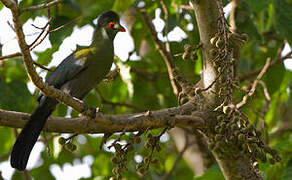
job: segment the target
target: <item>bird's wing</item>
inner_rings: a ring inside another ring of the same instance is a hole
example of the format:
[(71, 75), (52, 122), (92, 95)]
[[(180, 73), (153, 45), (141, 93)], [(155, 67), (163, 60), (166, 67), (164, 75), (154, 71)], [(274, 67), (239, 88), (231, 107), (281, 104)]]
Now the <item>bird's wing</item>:
[[(83, 48), (76, 51), (63, 60), (51, 73), (46, 79), (46, 83), (53, 86), (58, 89), (60, 89), (64, 84), (72, 79), (88, 67), (88, 62), (87, 64), (88, 56), (94, 52), (96, 48), (88, 47), (87, 48)], [(38, 98), (38, 100), (40, 100), (42, 96), (41, 94)]]
[(46, 81), (49, 85), (53, 85), (54, 87), (59, 88), (68, 81), (74, 78), (79, 73), (87, 68), (88, 62), (87, 64), (88, 57), (95, 49), (96, 48), (89, 47), (87, 48), (83, 48), (73, 53), (61, 62), (56, 68), (48, 77)]

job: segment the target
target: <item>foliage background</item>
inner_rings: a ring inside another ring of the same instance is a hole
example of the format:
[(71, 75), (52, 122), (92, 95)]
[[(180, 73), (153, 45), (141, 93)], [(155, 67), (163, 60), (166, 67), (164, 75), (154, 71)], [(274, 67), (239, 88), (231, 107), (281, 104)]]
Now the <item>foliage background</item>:
[[(155, 110), (173, 106), (177, 106), (177, 100), (173, 93), (167, 74), (167, 70), (160, 55), (157, 51), (139, 12), (131, 21), (135, 24), (131, 28), (130, 33), (134, 41), (135, 47), (134, 51), (139, 55), (143, 42), (147, 41), (149, 48), (145, 55), (141, 56), (141, 60), (135, 61), (130, 59), (123, 61), (116, 59), (116, 64), (122, 64), (121, 69), (131, 68), (143, 72), (147, 72), (157, 75), (157, 78), (152, 78), (148, 75), (142, 75), (133, 71), (121, 75), (108, 82), (103, 82), (98, 85), (99, 92), (93, 90), (85, 100), (90, 106), (100, 107), (102, 112), (112, 114), (129, 113), (144, 110)], [(284, 161), (273, 165), (269, 162), (260, 164), (261, 171), (265, 179), (289, 179), (292, 175), (292, 132), (292, 95), (292, 72), (286, 69), (283, 63), (279, 63), (270, 69), (264, 76), (264, 81), (271, 97), (271, 102), (267, 101), (260, 86), (253, 97), (245, 107), (244, 111), (252, 122), (256, 124), (259, 129), (263, 129), (266, 140), (269, 144), (280, 152)], [(263, 66), (268, 57), (275, 58), (279, 49), (285, 40), (292, 46), (292, 0), (247, 0), (241, 3), (236, 13), (237, 28), (239, 32), (248, 34), (249, 40), (241, 49), (241, 55), (239, 65), (239, 78)], [(155, 10), (162, 7), (159, 1), (120, 0), (112, 1), (98, 1), (66, 0), (56, 7), (51, 8), (51, 16), (53, 17), (52, 28), (62, 25), (82, 15), (82, 19), (72, 26), (67, 26), (61, 30), (50, 34), (49, 37), (52, 47), (37, 53), (38, 58), (37, 62), (45, 66), (50, 63), (53, 53), (57, 52), (64, 39), (72, 34), (74, 26), (82, 27), (93, 22), (102, 11), (111, 9), (122, 14), (129, 11), (132, 7), (144, 2), (144, 6), (151, 17), (155, 18)], [(59, 151), (54, 140), (49, 141), (52, 156), (45, 151), (41, 153), (44, 163), (40, 166), (30, 170), (30, 174), (36, 179), (54, 179), (49, 169), (52, 164), (56, 164), (62, 167), (66, 163), (73, 163), (74, 159), (81, 159), (88, 155), (95, 157), (91, 166), (91, 177), (83, 179), (107, 179), (112, 176), (112, 170), (115, 166), (111, 161), (112, 153), (107, 151), (99, 150), (100, 137), (82, 135), (86, 140), (81, 143), (77, 140), (78, 149), (73, 153), (63, 150)], [(25, 72), (22, 60), (20, 57), (0, 61), (0, 109), (32, 113), (36, 105), (36, 98), (37, 92), (31, 94), (26, 86), (29, 80)], [(172, 54), (182, 53), (185, 44), (198, 44), (200, 41), (193, 11), (179, 8), (183, 5), (190, 5), (184, 0), (166, 1), (169, 14), (168, 31), (172, 31), (177, 26), (181, 28), (188, 37), (180, 42), (170, 42)], [(170, 170), (178, 154), (172, 140), (161, 143), (162, 151), (154, 154), (160, 161), (155, 165), (151, 166), (150, 172), (143, 176), (144, 179), (158, 179)], [(183, 159), (181, 160), (171, 176), (172, 179), (224, 179), (216, 163), (210, 166), (203, 176), (194, 178), (194, 174)], [(182, 73), (187, 76), (190, 81), (195, 83), (199, 79), (202, 68), (201, 55), (198, 51), (198, 59), (194, 61), (183, 61), (180, 55), (175, 57), (175, 63)], [(0, 127), (0, 162), (8, 159), (7, 155), (15, 139), (13, 129), (5, 127)], [(140, 179), (135, 169), (137, 163), (133, 159), (135, 155), (144, 155), (148, 152), (143, 147), (143, 142), (135, 147), (135, 153), (131, 154), (132, 158), (128, 163), (129, 171), (124, 173), (124, 177), (128, 179)], [(22, 16), (23, 23), (39, 16), (47, 16), (47, 10), (25, 12)], [(98, 94), (102, 94), (103, 98), (111, 102), (124, 102), (139, 107), (139, 110), (121, 106), (113, 106), (103, 102)], [(24, 8), (46, 2), (42, 0), (28, 0), (20, 2), (20, 7)], [(52, 116), (65, 116), (67, 112), (67, 106), (59, 105)], [(240, 87), (248, 87), (255, 77), (241, 81)], [(237, 91), (234, 96), (239, 102), (245, 93), (241, 91)], [(21, 175), (15, 171), (11, 179), (20, 179)], [(190, 23), (195, 27), (191, 30), (186, 29)], [(125, 81), (125, 75), (130, 75), (130, 81)], [(76, 117), (77, 113), (72, 111), (71, 116)], [(223, 5), (227, 5), (229, 1), (225, 0)], [(151, 132), (158, 134), (157, 129)], [(187, 13), (191, 19), (185, 17)], [(271, 107), (266, 108), (269, 102)], [(0, 4), (0, 10), (4, 6)]]

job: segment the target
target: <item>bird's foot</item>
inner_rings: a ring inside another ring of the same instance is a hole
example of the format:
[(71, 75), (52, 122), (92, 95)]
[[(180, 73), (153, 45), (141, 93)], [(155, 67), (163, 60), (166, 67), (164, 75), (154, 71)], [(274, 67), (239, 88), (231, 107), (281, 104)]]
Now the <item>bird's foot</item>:
[(81, 116), (86, 116), (92, 118), (90, 119), (95, 119), (97, 111), (98, 112), (99, 112), (99, 108), (97, 108), (85, 106), (82, 111), (81, 114)]

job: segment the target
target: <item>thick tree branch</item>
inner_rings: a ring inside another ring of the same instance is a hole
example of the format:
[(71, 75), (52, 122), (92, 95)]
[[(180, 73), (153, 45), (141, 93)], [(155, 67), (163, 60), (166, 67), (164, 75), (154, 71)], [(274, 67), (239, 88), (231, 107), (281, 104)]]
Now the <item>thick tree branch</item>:
[[(224, 14), (221, 0), (210, 0), (198, 1), (192, 0), (192, 4), (193, 4), (199, 31), (201, 43), (202, 43), (203, 61), (203, 71), (202, 76), (203, 88), (209, 87), (210, 84), (215, 83), (209, 90), (204, 92), (203, 94), (205, 102), (203, 104), (200, 108), (204, 111), (212, 111), (220, 104), (226, 102), (232, 102), (232, 81), (234, 77), (234, 70), (231, 64), (232, 51), (228, 49), (228, 36), (229, 32), (226, 21), (224, 18)], [(224, 175), (227, 180), (256, 179), (262, 179), (258, 173), (258, 169), (252, 166), (251, 159), (242, 152), (239, 151), (236, 156), (232, 156), (229, 154), (220, 153), (220, 151), (215, 151), (213, 148), (212, 152)], [(214, 47), (209, 40), (217, 35), (221, 38), (221, 46)], [(216, 65), (214, 63), (214, 56), (210, 51), (215, 47), (219, 52), (218, 60)], [(214, 134), (210, 132), (205, 132), (206, 139), (210, 142), (214, 139)], [(218, 114), (214, 113), (209, 113), (210, 121), (215, 123)], [(216, 80), (221, 71), (224, 71), (221, 80)], [(222, 89), (222, 85), (227, 88)]]
[[(197, 24), (199, 31), (200, 36), (200, 40), (202, 44), (203, 64), (202, 82), (203, 88), (209, 87), (211, 84), (215, 82), (218, 75), (216, 68), (213, 65), (213, 61), (211, 61), (215, 58), (209, 53), (212, 48), (212, 46), (210, 42), (210, 39), (215, 36), (215, 35), (218, 31), (218, 27), (219, 11), (216, 2), (213, 0), (206, 0), (202, 1), (192, 1), (193, 7), (194, 5), (194, 10), (196, 17)], [(207, 91), (207, 95), (206, 98), (208, 98), (210, 102), (215, 102), (214, 99), (216, 95), (210, 91), (218, 91), (217, 83), (216, 83)]]
[[(188, 114), (192, 111), (194, 111), (194, 107), (190, 102), (180, 107), (176, 107), (155, 111), (151, 111), (140, 113), (120, 115), (109, 115), (98, 113), (94, 120), (84, 116), (77, 118), (70, 118), (50, 117), (47, 122), (45, 130), (48, 132), (67, 133), (108, 133), (128, 131), (138, 131), (147, 129), (152, 128), (157, 128), (169, 126), (192, 127), (197, 128), (201, 128), (204, 126), (204, 122), (203, 117), (205, 116), (203, 113), (199, 112), (192, 113), (192, 115), (185, 115), (186, 113)], [(26, 113), (17, 112), (11, 111), (0, 110), (0, 126), (4, 126), (17, 128), (21, 128), (24, 126), (30, 115)]]

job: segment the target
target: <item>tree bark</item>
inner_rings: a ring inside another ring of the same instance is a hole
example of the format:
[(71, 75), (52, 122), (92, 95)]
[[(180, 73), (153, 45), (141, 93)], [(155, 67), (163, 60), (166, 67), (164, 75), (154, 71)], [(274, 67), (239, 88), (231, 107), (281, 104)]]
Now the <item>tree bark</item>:
[[(199, 30), (201, 42), (203, 45), (202, 52), (203, 50), (203, 77), (202, 81), (204, 87), (207, 87), (215, 81), (218, 74), (216, 68), (213, 64), (213, 58), (210, 53), (212, 46), (209, 40), (219, 31), (218, 22), (220, 18), (220, 12), (216, 0), (201, 0), (199, 1), (193, 1), (194, 10), (196, 17), (197, 23)], [(222, 171), (226, 179), (230, 180), (253, 179), (262, 179), (257, 169), (252, 166), (251, 160), (247, 157), (241, 152), (236, 152), (235, 151), (236, 155), (232, 154), (222, 154), (216, 151), (212, 151), (212, 152)], [(213, 110), (223, 102), (223, 98), (212, 92), (218, 92), (220, 86), (220, 82), (215, 82), (213, 86), (206, 92), (203, 93), (205, 106), (203, 104), (200, 110), (202, 110), (206, 112), (210, 112), (208, 118), (208, 122), (216, 122), (216, 112)], [(210, 132), (205, 134), (208, 142), (215, 136)], [(227, 59), (223, 59), (223, 61), (227, 61)], [(230, 149), (233, 147), (227, 147)]]

